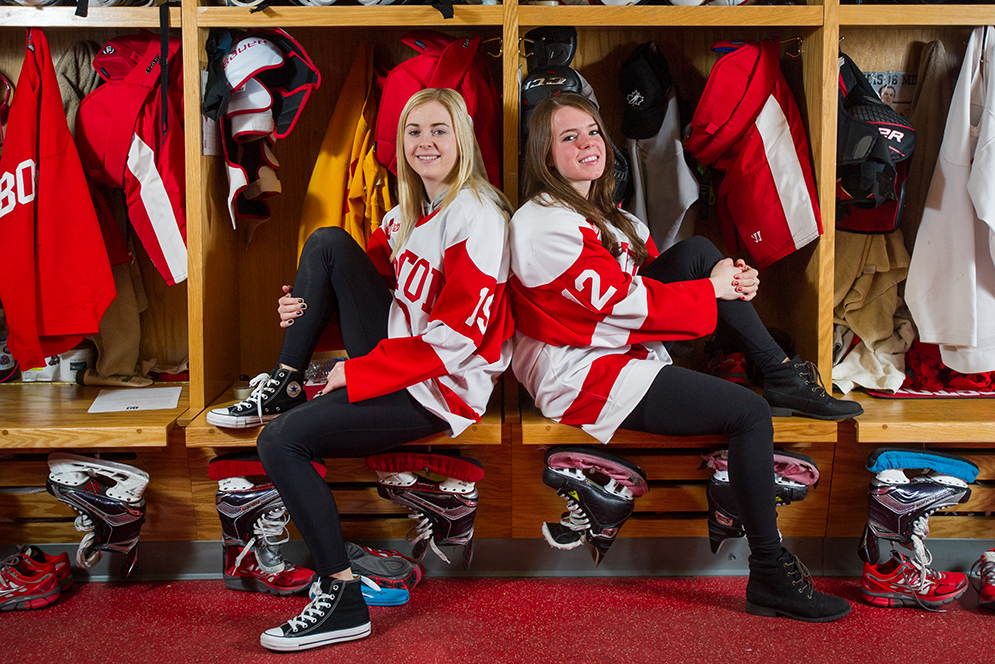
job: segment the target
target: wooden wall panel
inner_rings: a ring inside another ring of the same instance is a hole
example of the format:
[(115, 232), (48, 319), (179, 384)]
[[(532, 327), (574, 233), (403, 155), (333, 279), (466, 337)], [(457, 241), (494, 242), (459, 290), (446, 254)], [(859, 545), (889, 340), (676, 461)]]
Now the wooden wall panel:
[[(48, 469), (46, 453), (4, 454), (0, 464), (0, 542), (11, 543), (79, 542), (83, 535), (75, 530), (73, 523), (76, 513), (67, 505), (57, 500), (44, 490)], [(187, 454), (182, 438), (182, 429), (173, 429), (167, 448), (137, 448), (132, 452), (124, 452), (124, 459), (116, 449), (110, 458), (140, 468), (150, 474), (150, 482), (144, 493), (146, 504), (146, 520), (140, 535), (143, 541), (180, 541), (197, 539), (195, 513)], [(38, 493), (14, 493), (25, 488)], [(84, 454), (91, 450), (74, 450), (73, 453)]]

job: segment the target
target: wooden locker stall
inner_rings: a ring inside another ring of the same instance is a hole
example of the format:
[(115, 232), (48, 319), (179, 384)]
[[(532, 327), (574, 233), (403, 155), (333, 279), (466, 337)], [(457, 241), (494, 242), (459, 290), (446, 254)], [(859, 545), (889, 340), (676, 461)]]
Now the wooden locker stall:
[[(168, 410), (91, 414), (85, 412), (102, 388), (63, 383), (23, 383), (19, 381), (0, 384), (0, 542), (11, 544), (26, 542), (71, 542), (80, 538), (72, 524), (75, 512), (43, 490), (48, 475), (47, 452), (60, 450), (78, 454), (98, 453), (101, 457), (137, 466), (152, 475), (145, 495), (148, 505), (142, 538), (149, 541), (186, 540), (195, 538), (190, 482), (182, 430), (190, 403), (189, 383), (183, 383), (178, 407)], [(25, 53), (25, 27), (42, 27), (50, 46), (54, 65), (77, 40), (89, 40), (101, 46), (113, 37), (159, 27), (158, 8), (91, 8), (87, 18), (74, 17), (72, 7), (31, 8), (7, 5), (0, 8), (0, 69), (16, 85)], [(188, 357), (187, 284), (168, 287), (135, 237), (133, 254), (140, 270), (149, 308), (141, 314), (141, 358), (157, 358), (162, 365), (176, 365)], [(172, 33), (179, 37), (180, 9), (170, 9), (169, 18)]]
[[(879, 447), (903, 447), (927, 449), (962, 455), (978, 465), (980, 472), (976, 483), (971, 485), (972, 495), (967, 503), (943, 510), (931, 516), (929, 525), (931, 537), (992, 539), (995, 535), (995, 522), (992, 518), (992, 462), (995, 445), (995, 409), (988, 399), (920, 399), (906, 400), (876, 399), (862, 393), (855, 393), (850, 397), (860, 402), (866, 412), (859, 419), (841, 424), (837, 447), (827, 535), (831, 537), (860, 537), (867, 517), (867, 491), (872, 474), (864, 467), (869, 454)], [(923, 46), (934, 40), (941, 41), (947, 53), (951, 90), (956, 82), (969, 36), (975, 26), (995, 24), (995, 8), (989, 5), (965, 5), (945, 4), (941, 6), (839, 6), (840, 48), (864, 71), (918, 72)], [(933, 126), (930, 131), (944, 131)]]
[[(227, 448), (253, 446), (260, 429), (240, 430), (222, 429), (206, 423), (208, 409), (235, 402), (230, 387), (241, 372), (250, 376), (273, 369), (284, 334), (275, 311), (282, 284), (292, 284), (296, 270), (300, 213), (310, 178), (327, 126), (358, 48), (365, 42), (373, 45), (375, 61), (387, 69), (416, 54), (400, 38), (415, 29), (432, 29), (457, 37), (482, 36), (481, 48), (499, 92), (502, 80), (501, 44), (503, 13), (502, 7), (457, 7), (455, 18), (446, 22), (433, 7), (272, 7), (256, 14), (241, 8), (190, 5), (183, 8), (196, 20), (197, 31), (184, 32), (189, 44), (185, 52), (187, 67), (203, 69), (206, 59), (204, 47), (210, 28), (283, 28), (300, 43), (321, 73), (321, 86), (313, 92), (291, 134), (274, 145), (283, 192), (270, 198), (272, 217), (258, 228), (247, 247), (244, 229), (232, 230), (226, 203), (228, 187), (220, 157), (201, 157), (199, 129), (187, 133), (188, 163), (197, 162), (200, 176), (188, 169), (188, 208), (199, 211), (199, 237), (191, 242), (191, 253), (199, 254), (204, 271), (197, 281), (203, 296), (201, 327), (204, 345), (197, 350), (203, 369), (203, 410), (186, 429), (200, 538), (220, 538), (220, 528), (214, 508), (214, 483), (206, 480), (206, 462)], [(503, 489), (511, 477), (506, 462), (510, 441), (502, 423), (502, 391), (497, 388), (483, 420), (454, 440), (442, 434), (412, 445), (412, 449), (458, 446), (464, 455), (481, 461), (488, 472), (479, 487), (481, 497), (476, 532), (478, 537), (506, 537), (510, 535), (510, 499)], [(375, 472), (368, 470), (362, 460), (329, 460), (326, 480), (334, 489), (347, 538), (403, 538), (411, 526), (407, 511), (377, 496)], [(188, 126), (199, 119), (200, 90), (187, 77)]]

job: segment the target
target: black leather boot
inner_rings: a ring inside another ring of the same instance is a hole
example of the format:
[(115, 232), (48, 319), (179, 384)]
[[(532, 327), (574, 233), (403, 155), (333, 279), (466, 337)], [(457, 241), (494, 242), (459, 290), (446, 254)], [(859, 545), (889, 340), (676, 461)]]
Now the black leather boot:
[(782, 417), (796, 415), (825, 420), (840, 420), (856, 417), (863, 413), (862, 407), (856, 402), (839, 400), (827, 393), (817, 369), (813, 363), (803, 361), (796, 355), (788, 361), (775, 367), (765, 367), (763, 396), (770, 404), (772, 415)]
[(821, 593), (815, 590), (809, 571), (793, 554), (782, 548), (780, 557), (772, 561), (756, 560), (752, 555), (749, 559), (750, 574), (746, 592), (747, 596), (746, 610), (750, 614), (770, 617), (783, 616), (806, 622), (831, 622), (843, 617), (852, 610), (846, 599)]

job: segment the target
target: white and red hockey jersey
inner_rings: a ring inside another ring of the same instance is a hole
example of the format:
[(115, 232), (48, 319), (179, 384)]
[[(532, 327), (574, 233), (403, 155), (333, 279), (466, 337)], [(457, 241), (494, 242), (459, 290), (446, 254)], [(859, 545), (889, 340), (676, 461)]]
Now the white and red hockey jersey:
[[(645, 394), (660, 369), (672, 362), (662, 341), (697, 338), (714, 331), (717, 319), (716, 297), (711, 281), (705, 279), (667, 284), (640, 277), (624, 233), (611, 229), (623, 252), (616, 258), (603, 247), (597, 228), (580, 215), (561, 206), (544, 206), (532, 199), (516, 212), (511, 223), (511, 291), (516, 330), (512, 364), (516, 377), (524, 385), (546, 417), (580, 428), (605, 443)], [(650, 251), (647, 263), (657, 256), (646, 227), (638, 222), (634, 224)]]
[(45, 357), (69, 350), (87, 336), (99, 333), (99, 321), (116, 294), (113, 276), (90, 194), (69, 129), (47, 40), (42, 30), (28, 27), (26, 52), (9, 117), (8, 129), (0, 163), (0, 233), (3, 237), (3, 258), (0, 262), (0, 293), (10, 334), (8, 346), (24, 370), (45, 365)]
[(728, 252), (745, 247), (761, 269), (817, 239), (823, 232), (807, 138), (800, 114), (779, 65), (779, 43), (772, 38), (761, 42), (720, 43), (736, 49), (721, 58), (713, 67), (694, 115), (684, 148), (703, 164), (726, 172), (719, 186), (717, 203)]
[(399, 225), (397, 207), (390, 211), (370, 238), (367, 251), (380, 273), (388, 279), (394, 292), (388, 326), (388, 337), (367, 355), (344, 361), (349, 399), (352, 403), (405, 389), (426, 409), (449, 423), (454, 437), (482, 417), (494, 385), (510, 362), (514, 326), (506, 291), (509, 265), (508, 238), (508, 215), (488, 199), (479, 200), (466, 188), (445, 209), (432, 211), (418, 222), (399, 254), (390, 261)]

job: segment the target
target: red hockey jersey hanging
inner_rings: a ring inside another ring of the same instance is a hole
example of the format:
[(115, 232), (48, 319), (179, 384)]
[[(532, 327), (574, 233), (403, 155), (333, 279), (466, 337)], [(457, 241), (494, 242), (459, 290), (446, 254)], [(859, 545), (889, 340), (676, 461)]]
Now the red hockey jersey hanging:
[(0, 162), (0, 223), (4, 237), (4, 260), (0, 262), (0, 292), (10, 333), (8, 347), (24, 369), (43, 366), (45, 357), (70, 350), (85, 336), (99, 333), (99, 321), (116, 292), (105, 246), (76, 148), (70, 135), (50, 51), (43, 31), (28, 27), (26, 54), (9, 117), (7, 139)]
[(800, 114), (779, 65), (779, 43), (775, 38), (759, 42), (723, 43), (712, 48), (735, 48), (714, 65), (694, 115), (685, 148), (701, 162), (726, 172), (717, 191), (719, 212), (728, 251), (747, 248), (759, 267), (763, 268), (817, 239), (823, 232), (807, 138)]

